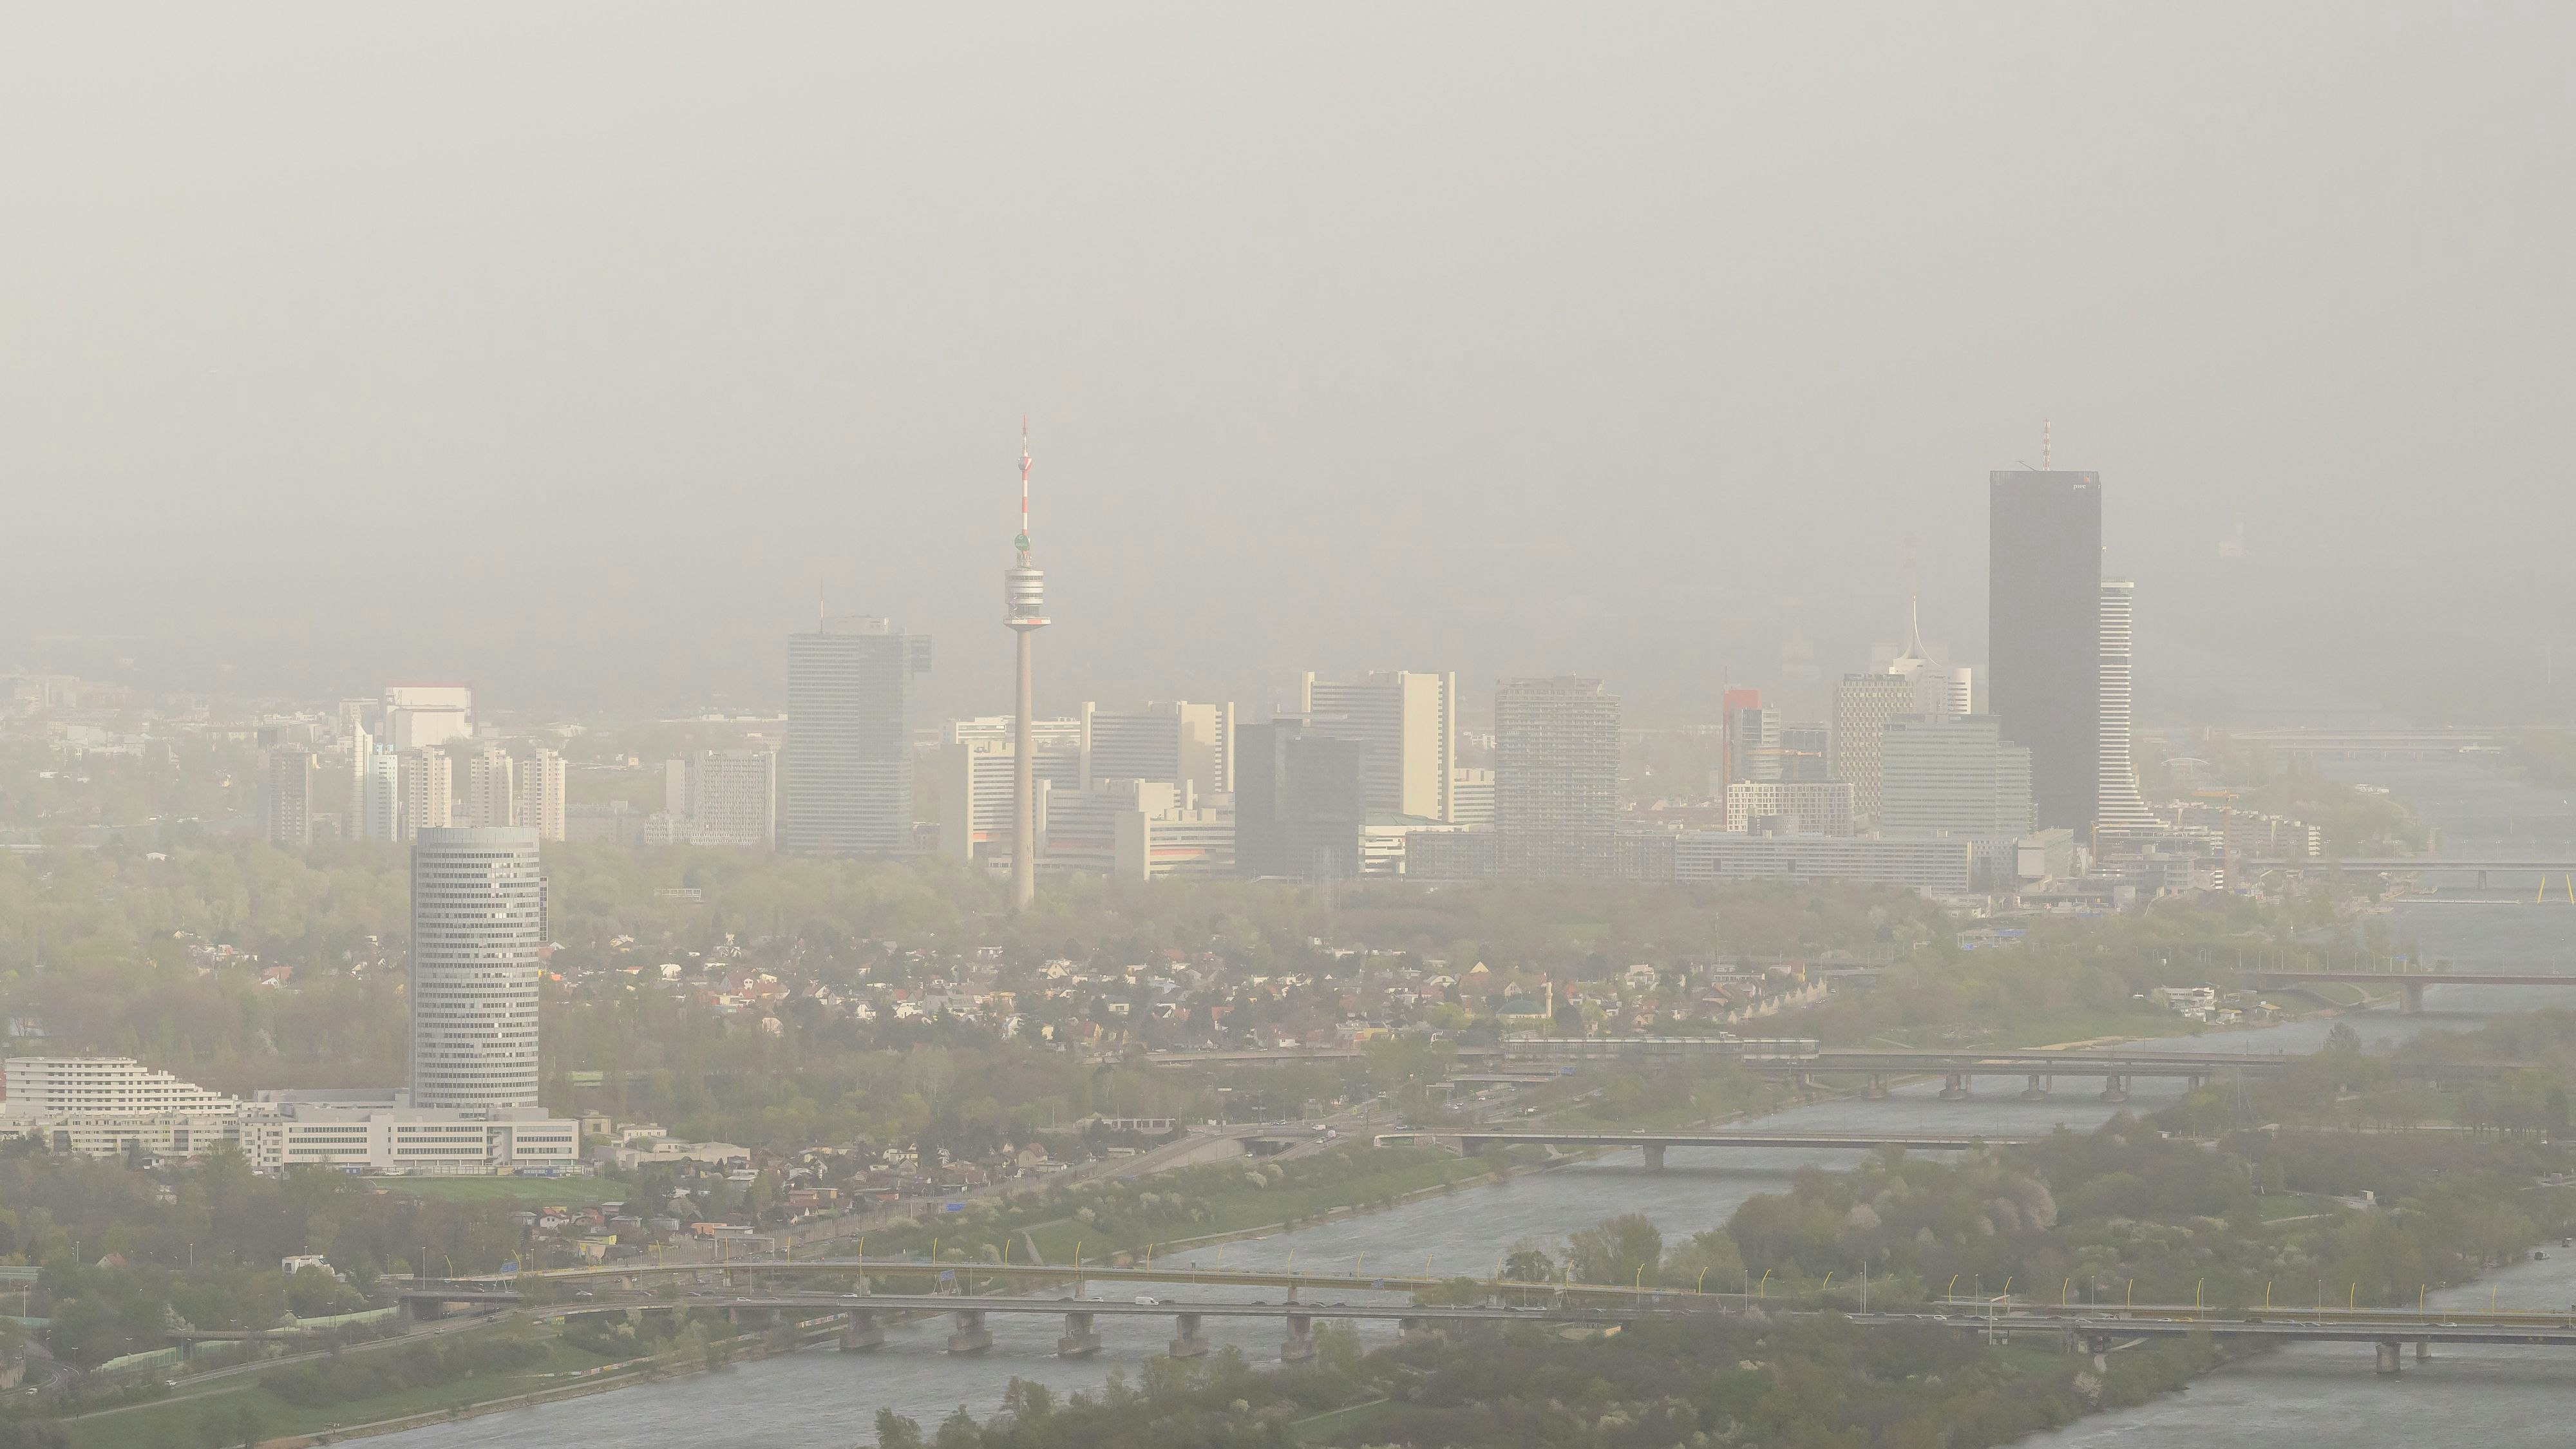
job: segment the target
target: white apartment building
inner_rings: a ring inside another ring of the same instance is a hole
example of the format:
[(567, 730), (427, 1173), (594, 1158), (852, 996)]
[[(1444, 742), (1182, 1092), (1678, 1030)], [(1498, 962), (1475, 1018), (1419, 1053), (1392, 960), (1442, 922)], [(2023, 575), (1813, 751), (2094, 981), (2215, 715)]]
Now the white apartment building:
[(360, 839), (393, 841), (407, 838), (403, 756), (378, 750), (367, 757), (360, 776), (358, 806), (352, 813)]
[(63, 1114), (227, 1116), (239, 1108), (240, 1101), (143, 1065), (131, 1057), (80, 1057), (10, 1057), (0, 1069), (6, 1088), (5, 1110), (15, 1115), (59, 1115)]
[(479, 748), (469, 759), (464, 819), (457, 823), (470, 827), (508, 827), (520, 823), (516, 818), (517, 798), (514, 763), (502, 746), (493, 744)]
[(562, 841), (568, 838), (568, 801), (566, 763), (557, 751), (540, 748), (527, 760), (520, 762), (517, 770), (518, 810), (516, 823), (534, 829), (541, 841)]
[(403, 838), (416, 838), (422, 830), (450, 828), (453, 824), (453, 774), (451, 760), (443, 749), (434, 746), (411, 749), (400, 756), (403, 799), (402, 814)]
[(1795, 822), (1788, 833), (1835, 835), (1853, 834), (1855, 790), (1851, 783), (1840, 781), (1738, 781), (1727, 786), (1725, 796), (1727, 832), (1746, 833), (1766, 819), (1787, 819)]

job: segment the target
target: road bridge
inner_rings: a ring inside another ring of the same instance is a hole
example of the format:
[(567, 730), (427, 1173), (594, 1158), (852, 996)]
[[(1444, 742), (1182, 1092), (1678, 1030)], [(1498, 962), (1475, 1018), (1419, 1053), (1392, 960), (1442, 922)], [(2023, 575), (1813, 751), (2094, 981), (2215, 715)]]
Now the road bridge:
[(2424, 989), (2430, 986), (2525, 986), (2576, 988), (2576, 974), (2467, 972), (2396, 972), (2250, 969), (2242, 973), (2248, 979), (2285, 988), (2312, 982), (2394, 986), (2401, 990), (2401, 1011), (2406, 1014), (2420, 1014)]
[(946, 1346), (951, 1354), (977, 1354), (993, 1346), (988, 1321), (992, 1315), (1062, 1315), (1065, 1327), (1057, 1345), (1060, 1357), (1086, 1357), (1103, 1347), (1095, 1326), (1100, 1317), (1170, 1317), (1177, 1329), (1168, 1351), (1173, 1358), (1198, 1357), (1209, 1351), (1200, 1329), (1208, 1318), (1275, 1319), (1283, 1324), (1282, 1360), (1293, 1364), (1316, 1356), (1311, 1327), (1317, 1318), (1394, 1320), (1407, 1335), (1432, 1331), (1439, 1324), (1463, 1322), (1516, 1322), (1625, 1324), (1657, 1318), (1681, 1318), (1718, 1312), (1713, 1297), (1690, 1307), (1673, 1306), (1667, 1295), (1629, 1293), (1622, 1304), (1452, 1305), (1284, 1301), (1276, 1304), (1235, 1300), (1167, 1301), (1147, 1296), (1123, 1301), (1096, 1297), (973, 1296), (949, 1294), (871, 1294), (829, 1295), (774, 1293), (595, 1302), (576, 1307), (567, 1317), (625, 1314), (629, 1312), (722, 1309), (730, 1316), (765, 1315), (781, 1320), (798, 1313), (833, 1314), (845, 1318), (840, 1345), (847, 1352), (882, 1346), (886, 1317), (940, 1313), (954, 1318)]
[[(1942, 1075), (1942, 1100), (1967, 1100), (1977, 1076), (2025, 1076), (2024, 1100), (2043, 1100), (2051, 1093), (2054, 1076), (2099, 1077), (2105, 1084), (2099, 1100), (2124, 1103), (2130, 1083), (2135, 1078), (2181, 1078), (2191, 1087), (2225, 1076), (2279, 1073), (2309, 1061), (2305, 1055), (2190, 1052), (2013, 1050), (1978, 1052), (1914, 1050), (1824, 1050), (1804, 1062), (1759, 1064), (1765, 1075), (1786, 1076), (1805, 1086), (1814, 1076), (1831, 1073), (1863, 1075), (1867, 1080), (1864, 1096), (1885, 1096), (1890, 1077)], [(2510, 1069), (2506, 1064), (2390, 1061), (2386, 1064), (2397, 1076), (2434, 1081), (2488, 1080)]]
[(2405, 1344), (2415, 1344), (2419, 1361), (2430, 1359), (2433, 1343), (2576, 1347), (2576, 1315), (2551, 1315), (2546, 1320), (2515, 1323), (2470, 1322), (2439, 1314), (2386, 1314), (2373, 1318), (2285, 1312), (2268, 1317), (2228, 1318), (2203, 1315), (2146, 1315), (2125, 1313), (1853, 1314), (1850, 1321), (1864, 1327), (1943, 1326), (2001, 1338), (2017, 1332), (2059, 1335), (2101, 1356), (2119, 1340), (2204, 1334), (2233, 1340), (2358, 1342), (2376, 1345), (2378, 1373), (2398, 1374)]
[[(405, 1286), (395, 1291), (408, 1301), (465, 1301), (579, 1307), (591, 1301), (545, 1296), (557, 1289), (633, 1290), (650, 1283), (758, 1284), (795, 1280), (871, 1284), (876, 1280), (931, 1280), (946, 1272), (978, 1280), (1061, 1285), (1120, 1284), (1280, 1288), (1291, 1297), (1342, 1292), (1420, 1293), (1447, 1281), (1430, 1276), (1194, 1267), (1167, 1262), (1123, 1266), (977, 1263), (841, 1259), (786, 1260), (767, 1258), (716, 1264), (626, 1264), (545, 1270), (515, 1276)], [(1618, 1286), (1572, 1284), (1547, 1290), (1587, 1301), (1633, 1298), (1633, 1289)], [(1488, 1281), (1492, 1291), (1521, 1291), (1530, 1285)], [(509, 1284), (542, 1285), (527, 1295)], [(1475, 1263), (1475, 1273), (1491, 1272), (1496, 1264)], [(1191, 1253), (1223, 1252), (1213, 1245)]]
[(2475, 874), (2479, 889), (2488, 887), (2490, 873), (2549, 876), (2576, 873), (2576, 856), (2563, 854), (2486, 858), (2452, 857), (2363, 857), (2335, 858), (2292, 856), (2239, 856), (2230, 862), (2238, 870), (2280, 870), (2296, 872), (2344, 872), (2360, 874), (2385, 874), (2435, 872)]
[(1376, 1135), (1377, 1144), (1438, 1138), (1456, 1139), (1463, 1154), (1471, 1156), (1491, 1143), (1591, 1147), (1640, 1147), (1649, 1169), (1663, 1169), (1670, 1148), (1773, 1149), (1835, 1148), (1867, 1151), (1891, 1146), (1911, 1150), (1972, 1150), (1995, 1145), (2018, 1145), (2034, 1138), (1968, 1135), (1797, 1133), (1773, 1132), (1672, 1133), (1601, 1131), (1413, 1129)]

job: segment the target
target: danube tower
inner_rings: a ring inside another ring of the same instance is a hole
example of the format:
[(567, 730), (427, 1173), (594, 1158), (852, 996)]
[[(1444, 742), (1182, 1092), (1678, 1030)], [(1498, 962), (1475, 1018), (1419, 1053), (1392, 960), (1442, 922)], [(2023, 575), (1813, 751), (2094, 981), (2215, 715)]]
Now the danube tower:
[(1017, 635), (1017, 683), (1014, 731), (1014, 761), (1012, 897), (1014, 910), (1025, 910), (1034, 899), (1035, 875), (1034, 748), (1032, 740), (1033, 698), (1032, 632), (1049, 624), (1043, 610), (1043, 573), (1031, 563), (1028, 492), (1031, 461), (1024, 418), (1021, 469), (1022, 492), (1021, 525), (1015, 540), (1016, 562), (1005, 574), (1006, 623)]

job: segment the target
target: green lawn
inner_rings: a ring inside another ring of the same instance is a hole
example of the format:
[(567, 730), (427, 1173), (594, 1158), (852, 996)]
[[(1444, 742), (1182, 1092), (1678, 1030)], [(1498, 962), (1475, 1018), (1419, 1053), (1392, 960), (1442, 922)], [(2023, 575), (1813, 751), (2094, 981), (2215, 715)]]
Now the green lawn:
[(628, 1184), (617, 1180), (596, 1178), (488, 1177), (375, 1178), (374, 1182), (393, 1192), (460, 1202), (574, 1205), (623, 1200), (628, 1194)]
[(490, 1333), (527, 1339), (525, 1364), (507, 1374), (480, 1374), (437, 1385), (376, 1397), (311, 1407), (291, 1403), (261, 1387), (252, 1375), (221, 1392), (61, 1423), (71, 1449), (179, 1449), (204, 1442), (199, 1427), (217, 1413), (233, 1413), (246, 1403), (256, 1412), (263, 1437), (312, 1433), (330, 1428), (446, 1409), (529, 1392), (564, 1381), (556, 1377), (595, 1367), (609, 1360), (570, 1347), (551, 1335), (539, 1336), (522, 1324), (490, 1329)]

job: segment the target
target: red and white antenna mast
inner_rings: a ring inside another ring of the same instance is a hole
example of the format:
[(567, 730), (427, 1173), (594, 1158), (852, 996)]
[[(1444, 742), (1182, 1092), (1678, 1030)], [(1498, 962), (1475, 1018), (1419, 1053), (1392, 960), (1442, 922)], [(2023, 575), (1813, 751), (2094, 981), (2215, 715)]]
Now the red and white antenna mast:
[(1029, 486), (1032, 461), (1029, 446), (1028, 419), (1023, 415), (1023, 446), (1020, 464), (1022, 488), (1020, 529), (1015, 541), (1020, 565), (1026, 567), (1029, 561), (1030, 541), (1029, 512)]

